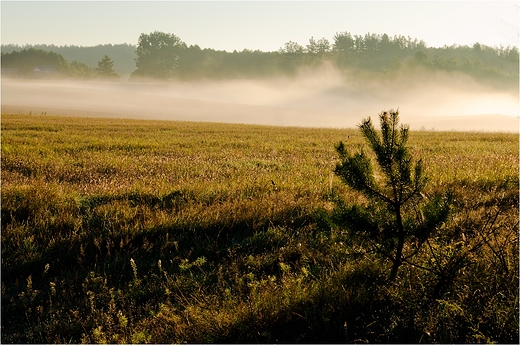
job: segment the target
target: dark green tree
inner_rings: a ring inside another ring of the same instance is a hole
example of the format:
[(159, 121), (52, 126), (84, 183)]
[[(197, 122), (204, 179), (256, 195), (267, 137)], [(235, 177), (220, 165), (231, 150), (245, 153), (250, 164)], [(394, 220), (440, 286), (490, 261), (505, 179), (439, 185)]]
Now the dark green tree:
[(172, 34), (156, 31), (149, 34), (141, 34), (138, 41), (138, 46), (135, 52), (137, 56), (135, 60), (137, 69), (132, 75), (164, 79), (172, 78), (178, 65), (179, 53), (180, 50), (186, 48), (186, 44), (182, 42), (180, 38)]
[(115, 72), (114, 67), (114, 63), (112, 59), (107, 55), (105, 55), (102, 60), (99, 61), (96, 70), (96, 74), (98, 77), (107, 78), (119, 78), (120, 76)]
[(381, 132), (376, 131), (370, 118), (363, 120), (359, 127), (362, 134), (375, 154), (378, 170), (374, 169), (371, 158), (363, 150), (352, 155), (341, 141), (336, 147), (340, 160), (334, 171), (348, 186), (366, 196), (369, 202), (365, 208), (357, 204), (349, 206), (344, 202), (339, 202), (340, 221), (356, 233), (362, 236), (371, 243), (374, 249), (392, 262), (390, 280), (395, 279), (400, 266), (418, 253), (421, 246), (448, 216), (450, 204), (449, 195), (427, 198), (423, 192), (427, 182), (422, 160), (414, 162), (407, 146), (409, 127), (405, 125), (398, 127), (399, 117), (398, 111), (391, 110), (380, 113)]

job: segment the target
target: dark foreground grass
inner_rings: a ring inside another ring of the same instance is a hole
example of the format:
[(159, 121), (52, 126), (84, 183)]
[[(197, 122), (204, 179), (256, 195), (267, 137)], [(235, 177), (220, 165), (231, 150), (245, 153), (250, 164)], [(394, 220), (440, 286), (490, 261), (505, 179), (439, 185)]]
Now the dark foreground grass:
[(486, 342), (519, 343), (518, 294), (518, 140), (517, 134), (414, 132), (412, 127), (410, 142), (412, 153), (424, 159), (430, 179), (426, 194), (452, 189), (455, 201), (450, 219), (409, 265), (403, 266), (395, 282), (386, 281), (391, 264), (371, 253), (342, 227), (331, 220), (337, 195), (349, 203), (365, 201), (344, 187), (332, 172), (336, 162), (334, 145), (342, 139), (353, 150), (364, 144), (357, 130), (287, 128), (235, 125), (2, 115), (2, 222), (2, 343), (38, 343), (317, 342), (354, 342), (447, 343)]

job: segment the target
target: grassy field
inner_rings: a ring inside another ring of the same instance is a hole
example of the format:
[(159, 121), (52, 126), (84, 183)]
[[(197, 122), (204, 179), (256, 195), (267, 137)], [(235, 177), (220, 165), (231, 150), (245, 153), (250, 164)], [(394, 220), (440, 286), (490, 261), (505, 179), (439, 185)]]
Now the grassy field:
[(333, 218), (338, 194), (349, 204), (366, 200), (346, 187), (332, 172), (338, 160), (334, 146), (341, 140), (353, 151), (365, 145), (356, 129), (315, 129), (200, 123), (118, 120), (2, 114), (1, 140), (2, 343), (41, 343), (320, 342), (380, 342), (447, 343), (486, 342), (519, 343), (518, 254), (519, 134), (410, 131), (411, 154), (423, 158), (430, 181), (426, 188), (427, 196), (450, 189), (455, 197), (450, 219), (418, 254), (413, 264), (403, 266), (396, 281), (386, 281), (391, 264), (372, 253)]

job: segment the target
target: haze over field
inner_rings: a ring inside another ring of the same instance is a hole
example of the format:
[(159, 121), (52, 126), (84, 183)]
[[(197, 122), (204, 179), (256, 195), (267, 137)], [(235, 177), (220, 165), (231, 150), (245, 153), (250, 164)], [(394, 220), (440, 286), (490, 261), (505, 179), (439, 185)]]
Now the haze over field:
[(385, 82), (362, 82), (356, 78), (339, 73), (332, 67), (324, 66), (318, 69), (302, 72), (296, 78), (284, 77), (250, 80), (245, 79), (224, 81), (208, 80), (177, 82), (126, 82), (122, 83), (63, 81), (26, 81), (2, 80), (2, 112), (104, 117), (220, 122), (291, 126), (330, 127), (355, 127), (363, 117), (371, 116), (375, 118), (380, 111), (391, 107), (399, 108), (403, 122), (410, 124), (412, 129), (499, 131), (518, 132), (518, 90), (501, 91), (477, 83), (467, 76), (437, 72), (413, 81), (409, 77)]
[[(518, 77), (518, 2), (486, 1), (427, 1), (249, 2), (121, 1), (43, 2), (2, 1), (2, 67), (23, 78), (23, 83), (2, 78), (2, 112), (86, 116), (244, 123), (291, 126), (334, 127), (354, 127), (364, 117), (377, 115), (382, 109), (399, 108), (403, 120), (415, 129), (501, 131), (518, 131), (519, 110)], [(36, 80), (35, 68), (40, 65), (50, 66), (58, 72), (48, 80)], [(103, 83), (95, 78), (122, 77), (123, 82)], [(140, 78), (156, 78), (164, 81), (137, 82)]]

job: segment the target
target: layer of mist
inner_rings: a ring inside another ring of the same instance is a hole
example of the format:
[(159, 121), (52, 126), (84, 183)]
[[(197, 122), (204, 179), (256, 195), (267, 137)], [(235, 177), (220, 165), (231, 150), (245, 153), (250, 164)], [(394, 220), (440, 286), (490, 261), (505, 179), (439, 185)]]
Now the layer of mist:
[(364, 118), (370, 116), (375, 120), (382, 110), (399, 108), (402, 122), (410, 124), (412, 130), (504, 131), (519, 132), (519, 99), (518, 90), (499, 90), (477, 83), (468, 76), (444, 73), (433, 73), (412, 79), (404, 76), (376, 82), (339, 73), (330, 67), (324, 67), (310, 71), (302, 71), (298, 76), (251, 80), (211, 80), (175, 82), (136, 82), (52, 81), (2, 80), (2, 113), (25, 113), (54, 115), (217, 122), (286, 126), (327, 127), (339, 128), (354, 127)]

